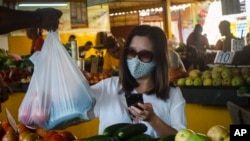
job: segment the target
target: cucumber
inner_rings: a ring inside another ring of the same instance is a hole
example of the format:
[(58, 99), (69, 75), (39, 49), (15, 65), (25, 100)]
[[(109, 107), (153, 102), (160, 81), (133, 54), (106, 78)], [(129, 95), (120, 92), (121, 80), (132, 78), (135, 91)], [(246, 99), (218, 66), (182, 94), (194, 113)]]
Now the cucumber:
[(157, 141), (175, 141), (175, 135), (169, 135), (169, 136), (162, 138), (161, 138)]
[(103, 135), (94, 135), (96, 136), (92, 136), (85, 139), (84, 141), (118, 141), (114, 139), (114, 138)]
[(154, 141), (154, 137), (153, 139), (150, 135), (144, 134), (143, 133), (141, 134), (136, 135), (124, 140), (125, 141)]
[(114, 124), (109, 126), (104, 129), (103, 134), (103, 135), (108, 136), (113, 136), (116, 131), (126, 126), (131, 125), (131, 123), (116, 123), (118, 124)]
[(114, 133), (114, 137), (116, 137), (120, 139), (124, 139), (129, 138), (136, 135), (144, 133), (146, 130), (147, 132), (147, 126), (145, 124), (139, 123), (137, 124), (132, 124), (124, 127), (120, 129), (116, 132)]

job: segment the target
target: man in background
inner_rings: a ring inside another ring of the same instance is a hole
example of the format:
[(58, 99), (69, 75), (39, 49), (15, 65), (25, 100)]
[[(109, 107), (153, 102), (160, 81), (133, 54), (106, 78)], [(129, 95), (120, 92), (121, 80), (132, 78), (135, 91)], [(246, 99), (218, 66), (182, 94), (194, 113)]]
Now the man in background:
[(120, 45), (117, 40), (114, 36), (108, 36), (104, 42), (104, 46), (107, 50), (104, 56), (103, 71), (103, 72), (108, 73), (117, 72), (120, 64), (120, 58), (122, 51), (123, 48)]
[(87, 41), (84, 45), (79, 47), (79, 57), (85, 59), (87, 59), (92, 56), (96, 56), (96, 52), (97, 50), (92, 47), (93, 45), (94, 44), (90, 41)]

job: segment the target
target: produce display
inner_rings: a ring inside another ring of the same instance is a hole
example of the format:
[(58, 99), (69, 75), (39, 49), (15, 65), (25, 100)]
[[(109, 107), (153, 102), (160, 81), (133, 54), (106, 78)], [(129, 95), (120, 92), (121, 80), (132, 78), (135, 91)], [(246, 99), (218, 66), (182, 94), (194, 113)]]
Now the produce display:
[(224, 65), (218, 65), (214, 67), (204, 71), (201, 71), (197, 69), (194, 69), (188, 72), (188, 76), (180, 78), (176, 82), (178, 86), (236, 86), (238, 87), (242, 86), (246, 86), (250, 85), (250, 67), (228, 67)]
[(82, 71), (83, 74), (88, 81), (90, 85), (91, 83), (91, 85), (96, 83), (99, 82), (99, 81), (112, 76), (110, 75), (112, 74), (106, 73), (93, 73), (86, 71)]
[(230, 137), (229, 130), (224, 127), (225, 126), (219, 125), (215, 125), (209, 128), (207, 132), (208, 133), (199, 133), (187, 128), (188, 129), (183, 129), (178, 131), (177, 134), (168, 136), (163, 138), (154, 138), (144, 133), (147, 129), (145, 125), (140, 123), (138, 124), (121, 123), (117, 123), (109, 126), (104, 129), (104, 133), (101, 135), (96, 135), (85, 139), (84, 141), (229, 141)]
[(21, 83), (29, 83), (31, 75), (32, 75), (33, 64), (29, 59), (30, 55), (22, 56), (22, 60), (15, 60), (13, 59), (9, 56), (7, 54), (3, 49), (0, 49), (0, 76), (6, 84)]
[(229, 130), (221, 125), (214, 125), (208, 129), (207, 133), (199, 133), (187, 128), (187, 129), (178, 130), (177, 134), (161, 138), (155, 138), (148, 135), (144, 133), (147, 131), (147, 126), (141, 123), (134, 124), (128, 123), (119, 123), (111, 125), (105, 128), (103, 134), (91, 136), (87, 138), (78, 138), (72, 133), (68, 131), (64, 130), (46, 130), (42, 128), (32, 129), (27, 127), (22, 123), (20, 122), (16, 124), (17, 133), (8, 121), (7, 120), (0, 121), (0, 141), (229, 141), (230, 137)]
[(147, 130), (147, 126), (141, 123), (136, 124), (124, 123), (118, 123), (109, 126), (104, 129), (104, 133), (101, 135), (96, 135), (85, 139), (84, 141), (157, 141), (160, 139), (156, 139), (148, 135), (143, 133)]
[(170, 81), (174, 83), (176, 86), (176, 84), (178, 80), (178, 79), (187, 77), (188, 76), (188, 72), (187, 72), (180, 68), (178, 68), (172, 67), (174, 68), (170, 68), (169, 75), (170, 73), (169, 77)]
[(225, 126), (219, 125), (214, 125), (208, 129), (207, 133), (199, 133), (194, 131), (190, 129), (183, 129), (179, 131), (178, 132), (176, 135), (174, 140), (172, 141), (229, 141), (230, 139), (230, 137), (229, 130), (224, 127)]
[(4, 120), (0, 122), (0, 140), (3, 141), (83, 141), (83, 139), (79, 139), (70, 132), (65, 130), (47, 130), (40, 128), (36, 129), (32, 129), (28, 128), (23, 124), (22, 123), (18, 123), (16, 127), (18, 132), (16, 133), (15, 131), (7, 120)]

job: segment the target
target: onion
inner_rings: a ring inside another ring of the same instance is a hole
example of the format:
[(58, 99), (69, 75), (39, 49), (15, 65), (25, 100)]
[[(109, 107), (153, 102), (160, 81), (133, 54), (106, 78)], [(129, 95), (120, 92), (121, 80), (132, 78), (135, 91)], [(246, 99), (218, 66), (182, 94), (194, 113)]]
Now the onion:
[(8, 132), (3, 136), (2, 141), (18, 141), (17, 135), (13, 132)]

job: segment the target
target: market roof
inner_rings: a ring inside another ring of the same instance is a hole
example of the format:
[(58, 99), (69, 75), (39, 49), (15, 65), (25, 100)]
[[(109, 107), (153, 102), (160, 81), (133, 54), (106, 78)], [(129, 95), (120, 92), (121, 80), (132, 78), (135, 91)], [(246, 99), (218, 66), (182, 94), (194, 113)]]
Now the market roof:
[[(165, 2), (168, 0), (53, 0), (53, 4), (54, 3), (59, 2), (87, 2), (87, 5), (90, 6), (100, 4), (108, 3), (109, 5), (110, 12), (124, 11), (127, 10), (138, 10), (144, 8), (144, 9), (147, 8), (153, 7), (160, 6)], [(3, 3), (12, 3), (33, 2), (52, 2), (51, 0), (3, 0)], [(171, 5), (175, 5), (182, 4), (198, 2), (209, 1), (209, 0), (175, 0), (171, 0)], [(211, 1), (213, 1), (214, 0), (210, 0)]]

